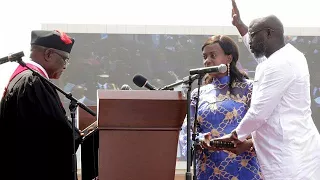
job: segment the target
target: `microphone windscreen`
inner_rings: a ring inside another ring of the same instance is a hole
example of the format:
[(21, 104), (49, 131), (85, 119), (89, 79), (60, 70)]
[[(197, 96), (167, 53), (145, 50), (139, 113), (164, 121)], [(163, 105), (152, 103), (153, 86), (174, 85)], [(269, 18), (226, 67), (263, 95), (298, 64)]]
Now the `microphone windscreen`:
[(218, 68), (219, 72), (221, 73), (225, 73), (227, 70), (227, 66), (225, 64), (221, 64)]
[(141, 75), (137, 74), (139, 75), (135, 75), (133, 79), (133, 81), (137, 86), (142, 87), (144, 86), (147, 80), (146, 78)]

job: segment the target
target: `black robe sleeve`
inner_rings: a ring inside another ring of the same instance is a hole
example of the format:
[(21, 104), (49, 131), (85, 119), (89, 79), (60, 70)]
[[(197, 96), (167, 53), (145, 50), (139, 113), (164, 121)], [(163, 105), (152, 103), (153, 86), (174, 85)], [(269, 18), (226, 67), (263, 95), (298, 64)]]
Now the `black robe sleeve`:
[[(10, 83), (7, 93), (1, 101), (0, 122), (6, 130), (0, 133), (6, 139), (3, 151), (6, 152), (0, 154), (9, 161), (1, 162), (7, 165), (7, 168), (14, 168), (20, 172), (14, 174), (17, 179), (67, 179), (73, 179), (72, 166), (73, 166), (72, 157), (73, 152), (72, 141), (72, 129), (70, 121), (67, 120), (63, 106), (55, 89), (38, 77), (33, 75), (30, 71), (25, 71), (20, 74)], [(77, 129), (76, 133), (77, 145), (81, 139)], [(3, 154), (13, 155), (10, 159)]]

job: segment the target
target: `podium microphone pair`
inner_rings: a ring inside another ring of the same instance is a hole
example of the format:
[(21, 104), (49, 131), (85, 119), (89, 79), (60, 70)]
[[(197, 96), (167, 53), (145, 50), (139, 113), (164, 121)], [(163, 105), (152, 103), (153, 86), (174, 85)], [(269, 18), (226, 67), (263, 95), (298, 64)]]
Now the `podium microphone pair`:
[[(227, 66), (224, 64), (222, 64), (218, 66), (205, 67), (201, 68), (192, 69), (189, 71), (190, 75), (201, 74), (203, 75), (209, 73), (225, 73), (227, 70)], [(150, 90), (159, 90), (159, 89), (149, 83), (147, 79), (143, 76), (139, 74), (134, 76), (133, 81), (136, 85), (140, 87), (144, 87)]]

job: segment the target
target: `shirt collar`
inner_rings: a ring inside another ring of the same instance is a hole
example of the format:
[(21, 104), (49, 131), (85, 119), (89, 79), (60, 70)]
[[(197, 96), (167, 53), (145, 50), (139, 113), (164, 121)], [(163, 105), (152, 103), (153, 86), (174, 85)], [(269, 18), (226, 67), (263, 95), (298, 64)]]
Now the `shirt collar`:
[(230, 80), (230, 76), (223, 76), (225, 77), (217, 78), (213, 78), (212, 84), (216, 87), (220, 89), (222, 87), (224, 87), (229, 84)]
[(25, 62), (33, 65), (37, 67), (43, 71), (47, 79), (48, 78), (49, 80), (49, 77), (45, 69), (39, 64), (31, 60)]

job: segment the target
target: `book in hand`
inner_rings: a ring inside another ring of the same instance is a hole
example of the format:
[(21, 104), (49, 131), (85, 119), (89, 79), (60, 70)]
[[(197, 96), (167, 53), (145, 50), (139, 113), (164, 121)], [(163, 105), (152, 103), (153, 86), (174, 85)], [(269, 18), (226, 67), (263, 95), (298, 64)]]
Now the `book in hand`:
[(85, 138), (85, 137), (93, 132), (98, 128), (98, 123), (96, 120), (95, 122), (91, 124), (83, 130), (80, 132), (83, 133), (83, 137)]
[(221, 141), (217, 140), (210, 140), (210, 146), (217, 148), (234, 148), (234, 143), (230, 142)]
[[(212, 139), (212, 136), (210, 132), (206, 133), (205, 133), (200, 137), (198, 137), (199, 142), (200, 141), (203, 141), (210, 144), (210, 146), (217, 148), (235, 148), (234, 143), (230, 142), (221, 141), (221, 140)], [(209, 140), (210, 142), (210, 143), (208, 142)]]

